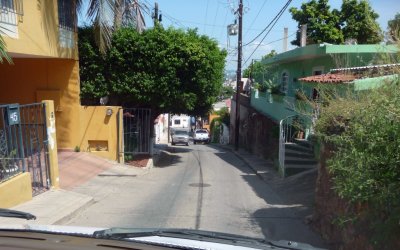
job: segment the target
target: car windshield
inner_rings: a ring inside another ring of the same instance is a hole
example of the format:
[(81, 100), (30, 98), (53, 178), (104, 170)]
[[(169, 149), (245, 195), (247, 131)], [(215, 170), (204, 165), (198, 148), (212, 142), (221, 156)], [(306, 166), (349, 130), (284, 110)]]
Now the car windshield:
[(146, 229), (148, 234), (191, 236), (201, 241), (204, 235), (232, 242), (232, 235), (261, 239), (263, 243), (282, 240), (291, 244), (288, 248), (298, 248), (299, 242), (330, 249), (400, 249), (400, 0), (304, 0), (300, 1), (234, 0), (45, 0), (0, 0), (0, 154), (0, 210), (0, 227), (18, 224), (28, 225), (63, 226), (94, 228), (99, 231), (113, 228)]
[(173, 133), (176, 135), (188, 135), (188, 131), (178, 131), (180, 130), (176, 131)]
[(205, 130), (200, 130), (196, 131), (196, 134), (200, 134), (209, 133)]

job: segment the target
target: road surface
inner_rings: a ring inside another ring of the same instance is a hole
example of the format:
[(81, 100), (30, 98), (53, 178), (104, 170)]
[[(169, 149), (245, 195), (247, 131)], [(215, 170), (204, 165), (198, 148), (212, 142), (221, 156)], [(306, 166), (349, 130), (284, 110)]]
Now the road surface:
[(214, 146), (207, 145), (169, 146), (163, 154), (156, 167), (146, 171), (140, 170), (130, 167), (125, 168), (117, 167), (106, 171), (73, 191), (83, 193), (94, 197), (95, 203), (81, 211), (64, 224), (69, 225), (100, 227), (164, 228), (183, 228), (209, 230), (279, 240), (281, 239), (299, 241), (317, 246), (323, 246), (322, 240), (303, 223), (303, 218), (296, 216), (295, 210), (298, 204), (285, 204), (266, 182), (262, 180), (243, 162), (231, 152)]

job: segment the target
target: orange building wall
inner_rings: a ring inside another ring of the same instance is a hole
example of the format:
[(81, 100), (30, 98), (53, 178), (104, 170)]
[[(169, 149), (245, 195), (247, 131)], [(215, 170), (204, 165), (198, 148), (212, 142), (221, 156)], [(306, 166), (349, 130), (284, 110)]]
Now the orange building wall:
[(57, 140), (59, 149), (67, 148), (71, 149), (80, 144), (79, 143), (80, 107), (79, 94), (80, 89), (79, 82), (79, 62), (71, 59), (49, 59), (27, 58), (13, 58), (14, 65), (0, 64), (0, 88), (4, 91), (0, 91), (0, 103), (17, 103), (24, 104), (38, 102), (45, 100), (55, 100)]

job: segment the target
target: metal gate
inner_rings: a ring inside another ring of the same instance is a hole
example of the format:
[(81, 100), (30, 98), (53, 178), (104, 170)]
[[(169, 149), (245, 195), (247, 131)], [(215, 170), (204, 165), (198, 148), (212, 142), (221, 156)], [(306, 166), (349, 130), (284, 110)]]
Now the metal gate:
[(22, 172), (30, 172), (32, 180), (32, 185), (33, 195), (36, 195), (50, 188), (49, 166), (48, 149), (48, 140), (46, 130), (45, 103), (34, 103), (36, 104), (18, 105), (19, 104), (4, 105), (0, 105), (0, 182), (8, 179)]
[(143, 108), (122, 108), (120, 114), (122, 113), (122, 132), (123, 130), (122, 145), (120, 151), (124, 156), (125, 161), (129, 161), (136, 154), (149, 154), (151, 145), (150, 141), (151, 121), (151, 110)]

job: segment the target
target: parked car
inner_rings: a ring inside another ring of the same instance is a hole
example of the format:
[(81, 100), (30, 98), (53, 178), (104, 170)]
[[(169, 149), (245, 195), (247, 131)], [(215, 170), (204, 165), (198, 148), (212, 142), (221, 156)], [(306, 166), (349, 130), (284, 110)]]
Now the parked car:
[(189, 144), (189, 131), (185, 130), (174, 130), (172, 134), (172, 140), (171, 144), (173, 145), (178, 144), (185, 144), (187, 147)]
[(207, 130), (205, 129), (198, 129), (194, 131), (194, 135), (193, 140), (195, 145), (198, 142), (210, 143), (210, 136)]

